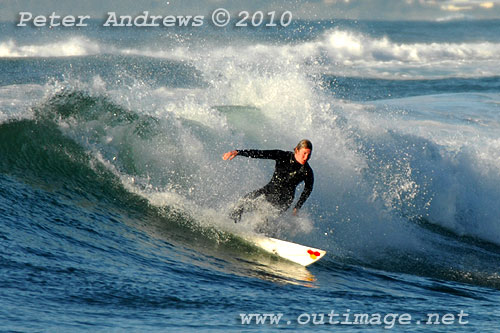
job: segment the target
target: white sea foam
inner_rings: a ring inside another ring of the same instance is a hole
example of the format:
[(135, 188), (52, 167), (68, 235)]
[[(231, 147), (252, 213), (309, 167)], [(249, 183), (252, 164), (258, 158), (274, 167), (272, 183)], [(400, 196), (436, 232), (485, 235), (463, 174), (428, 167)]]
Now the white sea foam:
[(59, 57), (82, 56), (92, 55), (101, 53), (101, 47), (98, 43), (82, 37), (72, 37), (63, 41), (41, 44), (29, 44), (19, 45), (19, 43), (12, 39), (7, 41), (0, 42), (0, 57), (8, 58), (21, 57)]

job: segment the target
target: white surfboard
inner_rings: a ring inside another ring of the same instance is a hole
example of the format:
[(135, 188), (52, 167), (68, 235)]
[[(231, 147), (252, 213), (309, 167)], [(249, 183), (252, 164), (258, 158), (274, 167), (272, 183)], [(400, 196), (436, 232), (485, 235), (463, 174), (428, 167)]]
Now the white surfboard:
[(267, 251), (293, 262), (303, 266), (307, 266), (315, 262), (324, 257), (326, 251), (319, 249), (298, 244), (273, 238), (265, 237), (255, 237), (250, 240), (259, 247)]

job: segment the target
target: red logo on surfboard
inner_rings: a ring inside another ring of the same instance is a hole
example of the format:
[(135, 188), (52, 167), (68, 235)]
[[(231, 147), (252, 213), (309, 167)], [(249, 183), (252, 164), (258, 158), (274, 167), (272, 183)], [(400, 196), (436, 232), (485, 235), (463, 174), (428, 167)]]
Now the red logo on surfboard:
[(314, 251), (310, 249), (306, 252), (310, 255), (311, 259), (315, 259), (321, 255), (321, 253), (317, 251)]

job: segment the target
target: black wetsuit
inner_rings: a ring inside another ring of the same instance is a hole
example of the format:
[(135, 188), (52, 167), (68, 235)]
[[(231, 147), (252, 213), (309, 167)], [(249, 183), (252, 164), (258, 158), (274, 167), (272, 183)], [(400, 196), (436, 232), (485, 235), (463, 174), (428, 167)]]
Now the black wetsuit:
[[(313, 189), (314, 177), (312, 170), (307, 161), (303, 166), (295, 160), (294, 153), (280, 150), (237, 150), (239, 156), (264, 159), (272, 159), (276, 161), (274, 173), (269, 183), (260, 189), (246, 195), (243, 199), (254, 199), (262, 195), (274, 206), (282, 213), (290, 207), (294, 199), (296, 187), (303, 181), (305, 182), (305, 187), (295, 207), (296, 209), (300, 209), (309, 196)], [(243, 201), (235, 209), (231, 215), (235, 222), (241, 220), (241, 215), (247, 208)]]

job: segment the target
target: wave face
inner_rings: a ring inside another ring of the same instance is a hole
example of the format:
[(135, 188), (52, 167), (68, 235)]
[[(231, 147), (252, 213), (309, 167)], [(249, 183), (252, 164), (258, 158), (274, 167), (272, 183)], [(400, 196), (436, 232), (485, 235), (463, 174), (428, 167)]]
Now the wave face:
[[(51, 319), (58, 314), (50, 308), (67, 308), (66, 317), (76, 320), (82, 312), (101, 329), (116, 328), (116, 319), (123, 320), (124, 328), (152, 329), (173, 308), (179, 315), (181, 328), (187, 328), (195, 320), (216, 316), (215, 329), (232, 327), (217, 312), (237, 309), (242, 301), (248, 309), (264, 307), (270, 295), (287, 284), (288, 295), (271, 302), (282, 310), (297, 299), (305, 299), (303, 306), (329, 308), (333, 293), (354, 310), (362, 302), (380, 304), (380, 311), (395, 311), (394, 304), (422, 312), (449, 303), (448, 296), (461, 297), (467, 309), (482, 318), (490, 315), (490, 297), (498, 296), (500, 253), (500, 119), (499, 36), (488, 31), (499, 22), (473, 23), (473, 35), (460, 22), (420, 23), (358, 23), (347, 22), (296, 22), (293, 29), (275, 34), (258, 30), (242, 38), (238, 30), (216, 35), (211, 27), (199, 32), (125, 29), (118, 39), (114, 33), (96, 28), (88, 31), (56, 30), (53, 35), (31, 36), (7, 34), (0, 42), (0, 192), (2, 273), (13, 283), (2, 294), (6, 307), (22, 309), (20, 316), (34, 314), (18, 302), (41, 302), (49, 310), (31, 328), (68, 327)], [(240, 237), (252, 232), (262, 217), (253, 215), (236, 226), (227, 216), (236, 199), (268, 182), (274, 166), (268, 161), (238, 157), (228, 163), (220, 157), (230, 149), (254, 148), (291, 150), (301, 138), (309, 138), (315, 146), (311, 162), (316, 181), (314, 191), (297, 219), (288, 214), (271, 219), (278, 237), (326, 249), (330, 255), (308, 271), (287, 265), (245, 243)], [(126, 319), (131, 310), (146, 315), (143, 325)], [(99, 312), (112, 308), (117, 317), (104, 318)], [(12, 330), (24, 329), (13, 320), (8, 322)], [(53, 294), (50, 298), (41, 286), (49, 286)], [(15, 291), (27, 290), (16, 300)], [(430, 301), (423, 308), (422, 296)], [(355, 297), (344, 297), (346, 290)]]

